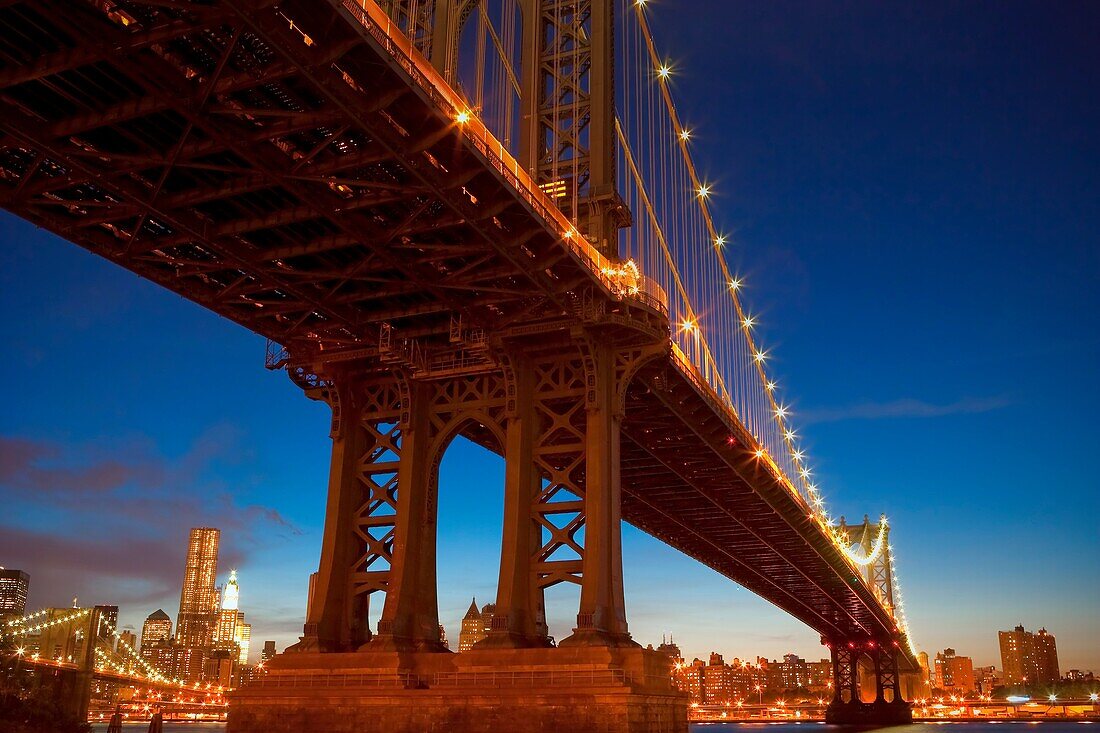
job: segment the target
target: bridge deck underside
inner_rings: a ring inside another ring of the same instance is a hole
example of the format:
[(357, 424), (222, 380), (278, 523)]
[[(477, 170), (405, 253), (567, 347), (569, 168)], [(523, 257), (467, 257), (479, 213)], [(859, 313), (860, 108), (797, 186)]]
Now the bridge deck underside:
[(679, 370), (661, 364), (643, 372), (629, 392), (621, 447), (624, 519), (746, 587), (794, 615), (830, 639), (897, 636), (894, 623), (812, 520), (807, 506), (788, 491), (749, 449), (739, 426), (728, 423), (705, 395)]
[(571, 293), (592, 278), (561, 236), (493, 165), (467, 142), (451, 111), (422, 88), (338, 2), (325, 0), (225, 0), (96, 2), (92, 0), (30, 0), (0, 4), (0, 90), (5, 108), (0, 143), (0, 201), (10, 210), (298, 352), (376, 342), (380, 323), (391, 323), (399, 337), (446, 340), (451, 314), (461, 314), (470, 325), (501, 330), (513, 323), (563, 316), (577, 305)]
[[(607, 290), (531, 198), (523, 196), (493, 161), (464, 141), (450, 113), (336, 0), (113, 0), (18, 0), (0, 4), (0, 102), (0, 203), (11, 211), (299, 353), (376, 345), (380, 324), (390, 324), (400, 337), (447, 344), (449, 325), (457, 314), (493, 334), (577, 320), (582, 291), (592, 292), (606, 314), (630, 309)], [(674, 362), (666, 361), (641, 373), (629, 395), (622, 448), (623, 514), (628, 521), (765, 597), (829, 637), (896, 636), (896, 627), (796, 499), (753, 459), (746, 434)], [(655, 335), (668, 326), (660, 312), (645, 309), (628, 315)]]

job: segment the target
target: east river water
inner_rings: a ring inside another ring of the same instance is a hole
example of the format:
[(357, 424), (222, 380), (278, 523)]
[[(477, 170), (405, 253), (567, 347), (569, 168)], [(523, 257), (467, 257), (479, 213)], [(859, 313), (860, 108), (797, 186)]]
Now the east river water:
[[(1062, 721), (1022, 722), (994, 721), (968, 722), (941, 721), (937, 722), (920, 722), (912, 725), (889, 728), (875, 728), (875, 733), (1100, 733), (1100, 726), (1094, 721)], [(805, 733), (841, 731), (846, 729), (812, 722), (742, 722), (738, 723), (698, 723), (690, 725), (690, 733)], [(192, 723), (166, 722), (163, 727), (164, 733), (224, 733), (225, 723)], [(125, 733), (145, 733), (148, 723), (128, 723), (123, 726)], [(103, 733), (107, 729), (105, 724), (92, 726), (96, 733)], [(311, 731), (303, 733), (324, 733), (324, 731)], [(1092, 729), (1082, 726), (1098, 726)]]

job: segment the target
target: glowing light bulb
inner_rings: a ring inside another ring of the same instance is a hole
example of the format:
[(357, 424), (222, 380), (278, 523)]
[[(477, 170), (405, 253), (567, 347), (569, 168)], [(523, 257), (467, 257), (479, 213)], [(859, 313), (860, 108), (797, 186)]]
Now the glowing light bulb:
[(710, 195), (710, 190), (709, 186), (704, 184), (698, 188), (697, 193), (700, 198), (706, 198)]
[(691, 135), (690, 130), (686, 129), (682, 129), (680, 132), (680, 136), (681, 140), (686, 141), (690, 139)]
[(746, 328), (751, 328), (755, 325), (755, 321), (753, 317), (747, 316), (743, 321), (743, 326)]
[(470, 119), (470, 114), (467, 110), (462, 110), (457, 113), (455, 117), (456, 123), (463, 124), (467, 123)]
[(737, 291), (742, 285), (742, 281), (738, 279), (730, 280), (729, 285), (730, 290)]
[(666, 65), (660, 66), (657, 72), (658, 76), (662, 79), (667, 79), (670, 73), (670, 68)]
[(787, 416), (788, 412), (787, 408), (783, 406), (778, 406), (774, 413), (780, 418), (784, 418)]
[(694, 331), (696, 325), (689, 319), (687, 319), (682, 322), (681, 326), (681, 330), (688, 332)]
[(755, 362), (760, 363), (764, 362), (767, 357), (765, 352), (761, 351), (756, 351), (753, 356)]
[(755, 454), (756, 458), (762, 458), (764, 454), (764, 453), (763, 449), (759, 449), (755, 451)]
[(784, 434), (785, 440), (791, 441), (795, 439), (796, 435), (793, 431), (787, 430)]
[(723, 247), (727, 241), (725, 236), (720, 235), (715, 238), (715, 246), (719, 247)]
[[(766, 384), (766, 389), (769, 391), (774, 391), (777, 386), (777, 383), (773, 381), (768, 381)], [(759, 361), (763, 359), (763, 355), (757, 360)]]

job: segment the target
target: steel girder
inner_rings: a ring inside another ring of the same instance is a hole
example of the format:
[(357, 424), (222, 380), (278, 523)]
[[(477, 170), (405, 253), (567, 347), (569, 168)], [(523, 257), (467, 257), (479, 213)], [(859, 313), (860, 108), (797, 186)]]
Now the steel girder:
[(515, 318), (564, 317), (576, 304), (567, 287), (591, 280), (555, 232), (465, 144), (449, 115), (411, 88), (406, 71), (334, 2), (249, 0), (178, 4), (133, 0), (110, 6), (47, 0), (13, 3), (2, 9), (5, 27), (26, 30), (8, 35), (1, 44), (4, 109), (0, 147), (0, 200), (6, 208), (301, 353), (373, 343), (383, 322), (444, 341), (450, 311), (486, 328), (504, 328)]
[[(581, 322), (604, 330), (611, 342), (667, 344), (668, 324), (658, 312), (616, 299), (572, 253), (560, 235), (462, 136), (446, 110), (411, 79), (408, 70), (336, 0), (250, 0), (82, 2), (27, 0), (0, 7), (0, 19), (11, 32), (0, 40), (0, 200), (7, 209), (286, 346), (298, 360), (294, 368), (309, 390), (327, 389), (309, 371), (312, 360), (339, 359), (340, 350), (428, 377), (498, 369), (497, 357), (473, 358), (468, 352), (488, 334), (560, 349)], [(752, 459), (745, 430), (666, 355), (648, 363), (626, 391), (622, 467), (624, 518), (757, 592), (831, 638), (897, 635), (893, 621), (810, 518), (808, 510)], [(387, 552), (389, 540), (365, 522), (372, 539), (356, 573), (371, 574)], [(364, 596), (388, 586), (381, 576), (359, 575)], [(566, 579), (572, 570), (547, 567), (546, 582)], [(376, 443), (394, 437), (378, 429)]]

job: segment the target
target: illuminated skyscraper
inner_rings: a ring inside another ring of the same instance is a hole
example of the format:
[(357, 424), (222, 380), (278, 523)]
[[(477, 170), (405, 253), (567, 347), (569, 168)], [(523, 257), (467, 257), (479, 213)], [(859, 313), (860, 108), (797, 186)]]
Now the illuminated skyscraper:
[(158, 609), (149, 615), (143, 623), (140, 644), (140, 656), (163, 675), (170, 677), (176, 677), (176, 668), (174, 658), (172, 654), (172, 622), (170, 618), (162, 609)]
[(240, 613), (238, 618), (239, 622), (236, 634), (237, 644), (239, 647), (239, 655), (238, 660), (241, 665), (247, 665), (250, 650), (251, 624), (244, 623), (244, 614)]
[(217, 593), (215, 582), (220, 531), (213, 528), (193, 528), (190, 533), (177, 627), (176, 639), (178, 644), (187, 648), (208, 649), (213, 645), (217, 606)]
[(117, 629), (119, 609), (118, 605), (98, 605), (94, 608), (99, 611), (99, 615), (101, 623), (99, 627), (97, 635), (100, 642), (104, 645), (113, 649), (115, 644)]
[(486, 604), (480, 612), (474, 598), (469, 608), (461, 623), (459, 639), (459, 652), (469, 651), (475, 644), (487, 636), (490, 629), (492, 615), (495, 610), (494, 604)]
[(261, 662), (265, 663), (276, 656), (277, 653), (276, 648), (276, 642), (273, 640), (265, 640), (261, 654)]
[(229, 579), (222, 591), (222, 604), (217, 616), (217, 623), (214, 634), (213, 644), (215, 649), (231, 649), (236, 650), (238, 642), (238, 628), (242, 622), (243, 615), (239, 610), (239, 586), (236, 571), (232, 571)]
[(154, 647), (168, 643), (171, 638), (172, 623), (170, 618), (161, 608), (149, 615), (143, 623), (141, 637), (141, 650), (142, 656), (147, 658)]
[(0, 568), (0, 619), (7, 617), (22, 617), (25, 613), (29, 587), (29, 575), (21, 570)]

